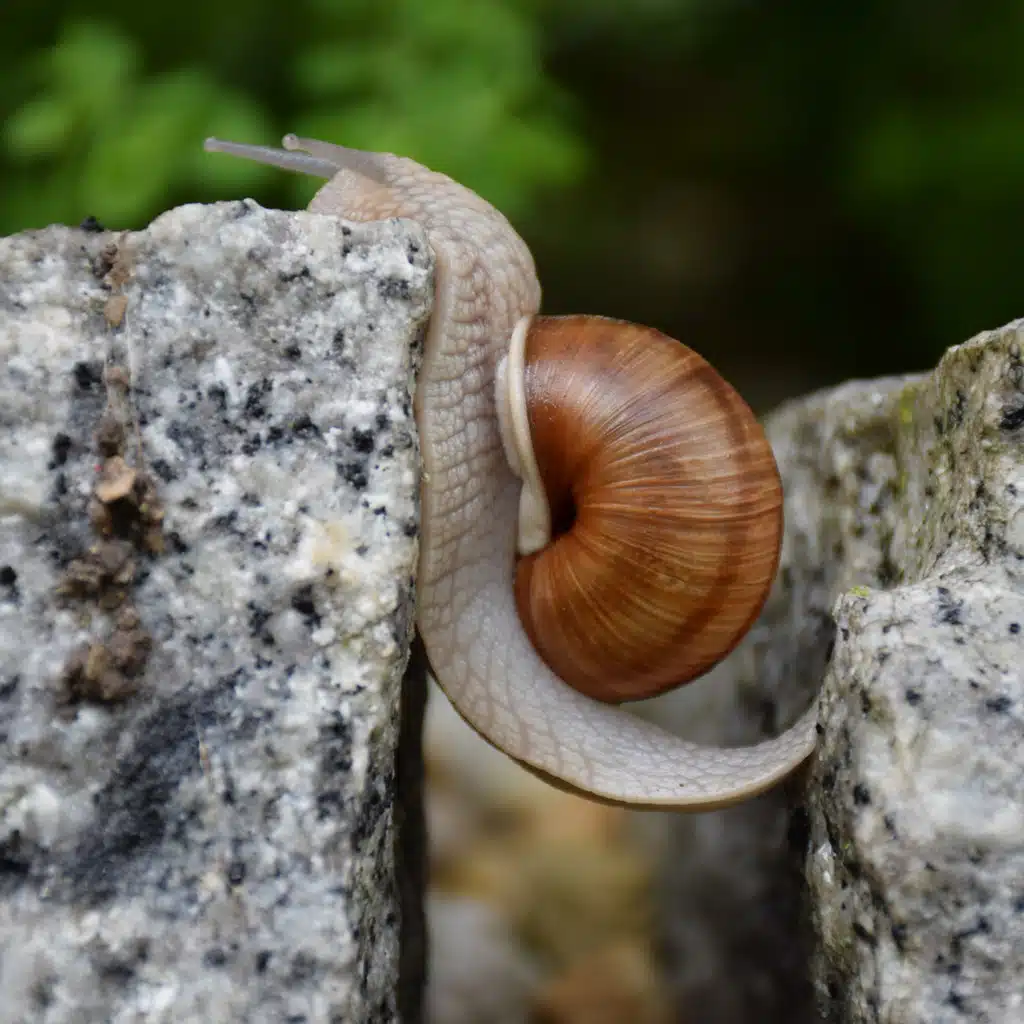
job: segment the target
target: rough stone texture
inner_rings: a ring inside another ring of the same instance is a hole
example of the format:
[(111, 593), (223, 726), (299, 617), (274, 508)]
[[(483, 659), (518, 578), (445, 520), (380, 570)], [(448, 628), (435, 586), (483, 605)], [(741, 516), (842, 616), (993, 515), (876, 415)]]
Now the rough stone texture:
[(0, 242), (0, 1022), (380, 1022), (394, 1020), (399, 954), (393, 801), (400, 682), (412, 632), (418, 457), (409, 396), (432, 289), (431, 253), (421, 232), (409, 223), (345, 226), (329, 218), (267, 211), (246, 201), (172, 210), (141, 233), (115, 236), (54, 227)]
[[(765, 422), (782, 475), (786, 498), (784, 539), (778, 576), (760, 619), (735, 652), (705, 678), (662, 699), (652, 713), (679, 733), (704, 742), (749, 744), (792, 723), (820, 688), (835, 630), (830, 610), (835, 598), (864, 579), (878, 580), (883, 561), (874, 524), (878, 485), (871, 476), (879, 448), (881, 413), (893, 380), (851, 384), (786, 405)], [(711, 814), (653, 817), (643, 822), (660, 840), (662, 929), (666, 963), (680, 1016), (697, 1024), (802, 1024), (818, 1019), (807, 969), (812, 943), (801, 911), (804, 885), (801, 861), (809, 825), (802, 801), (806, 772), (799, 772), (785, 784), (752, 801)]]
[(698, 739), (748, 743), (791, 722), (824, 680), (821, 748), (810, 769), (760, 799), (716, 814), (675, 818), (668, 824), (662, 883), (666, 958), (681, 1016), (703, 1024), (761, 1022), (1020, 1022), (1024, 954), (1024, 747), (1020, 744), (1024, 685), (1024, 373), (1020, 360), (1024, 325), (1014, 324), (951, 350), (933, 375), (847, 384), (789, 404), (766, 421), (786, 487), (786, 529), (780, 574), (763, 616), (737, 652), (710, 676), (663, 703), (655, 716)]
[(952, 349), (932, 376), (891, 392), (885, 405), (890, 445), (876, 471), (880, 500), (876, 515), (888, 589), (871, 582), (843, 595), (834, 610), (838, 633), (824, 688), (821, 745), (810, 787), (811, 837), (808, 871), (818, 951), (815, 978), (823, 1008), (837, 1022), (1014, 1024), (1024, 1019), (1024, 481), (1024, 320)]

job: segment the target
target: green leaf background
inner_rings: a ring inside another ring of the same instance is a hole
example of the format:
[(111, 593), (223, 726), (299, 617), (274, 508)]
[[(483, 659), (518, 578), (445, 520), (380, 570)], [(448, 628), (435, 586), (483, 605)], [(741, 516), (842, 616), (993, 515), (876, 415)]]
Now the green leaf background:
[(269, 206), (301, 207), (317, 182), (201, 150), (205, 135), (272, 145), (288, 130), (352, 146), (403, 153), (461, 180), (500, 207), (526, 237), (539, 261), (547, 310), (600, 312), (653, 324), (692, 344), (719, 364), (761, 408), (797, 391), (852, 375), (897, 372), (931, 364), (945, 346), (1024, 314), (1024, 60), (1024, 6), (1013, 0), (940, 5), (922, 0), (753, 4), (739, 0), (531, 0), (225, 0), (146, 6), (115, 0), (93, 2), (6, 0), (0, 19), (0, 234), (96, 217), (109, 228), (138, 228), (172, 205), (250, 196)]

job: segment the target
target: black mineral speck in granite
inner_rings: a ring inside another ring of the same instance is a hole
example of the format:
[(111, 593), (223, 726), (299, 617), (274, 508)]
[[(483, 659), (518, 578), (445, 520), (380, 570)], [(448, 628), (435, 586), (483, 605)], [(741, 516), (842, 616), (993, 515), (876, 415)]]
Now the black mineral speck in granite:
[(180, 555), (188, 552), (189, 548), (187, 544), (181, 536), (179, 532), (171, 530), (164, 535), (168, 550), (176, 555)]
[(301, 438), (307, 439), (321, 436), (321, 432), (319, 428), (312, 420), (308, 414), (300, 414), (291, 424), (292, 433)]
[(865, 806), (871, 804), (870, 792), (864, 784), (858, 782), (853, 789), (853, 799), (855, 804), (859, 806)]
[(77, 387), (82, 390), (89, 390), (99, 387), (102, 381), (102, 363), (98, 361), (82, 361), (75, 364), (72, 371)]
[(1006, 713), (1013, 705), (1013, 700), (1009, 697), (1005, 695), (988, 699), (985, 702), (986, 708), (990, 711), (999, 714)]
[(267, 412), (265, 401), (266, 397), (273, 390), (273, 384), (271, 380), (264, 378), (248, 387), (244, 407), (244, 414), (252, 419), (261, 419), (265, 417)]
[(369, 774), (362, 798), (362, 804), (356, 813), (352, 829), (352, 842), (360, 846), (376, 831), (382, 818), (388, 814), (394, 805), (395, 778), (393, 771)]
[(378, 282), (378, 292), (383, 299), (394, 300), (408, 301), (411, 294), (409, 282), (407, 280), (398, 278), (381, 278)]
[(322, 752), (319, 765), (321, 780), (330, 780), (347, 774), (352, 766), (353, 735), (350, 721), (339, 715), (331, 723), (323, 727), (320, 733)]
[(311, 585), (305, 585), (297, 590), (292, 596), (291, 605), (303, 618), (307, 626), (312, 629), (318, 628), (322, 620), (317, 610)]
[(372, 431), (359, 428), (353, 428), (351, 436), (351, 444), (354, 450), (362, 454), (369, 454), (374, 450), (375, 444), (375, 436)]
[(153, 472), (165, 483), (169, 483), (175, 480), (177, 475), (168, 462), (162, 458), (157, 458), (150, 461), (149, 465)]
[(21, 605), (22, 595), (18, 583), (18, 576), (12, 565), (0, 566), (0, 603), (7, 603), (16, 606)]
[(47, 468), (52, 469), (65, 465), (73, 445), (71, 437), (64, 433), (57, 433), (54, 437), (51, 444), (51, 460)]
[(274, 641), (273, 636), (265, 628), (267, 623), (272, 617), (272, 613), (268, 610), (261, 607), (253, 601), (249, 601), (247, 605), (249, 612), (249, 629), (251, 637), (260, 639), (264, 644), (273, 645)]
[(217, 968), (222, 967), (226, 964), (228, 958), (224, 950), (219, 947), (212, 947), (205, 952), (202, 959), (205, 966)]
[(237, 509), (230, 509), (229, 511), (214, 518), (212, 522), (212, 526), (225, 532), (232, 533), (236, 532), (237, 521), (239, 514)]
[(950, 430), (958, 428), (963, 424), (964, 414), (966, 407), (966, 397), (962, 389), (957, 389), (955, 399), (953, 404), (947, 413), (946, 422), (946, 427)]
[[(205, 432), (198, 424), (183, 420), (172, 420), (165, 431), (167, 438), (174, 442), (182, 451), (202, 459), (206, 452), (207, 438)], [(205, 468), (205, 462), (199, 468)]]
[(945, 1002), (960, 1013), (966, 1013), (968, 1009), (967, 1003), (962, 995), (952, 988)]
[(278, 277), (279, 281), (286, 284), (293, 283), (300, 280), (304, 281), (310, 279), (312, 275), (309, 267), (305, 266), (296, 271), (283, 271), (279, 272)]
[(368, 484), (368, 475), (365, 463), (359, 462), (344, 462), (338, 465), (338, 472), (345, 481), (356, 490), (364, 490)]
[(1008, 432), (1017, 430), (1024, 425), (1024, 402), (1020, 402), (1022, 403), (1009, 405), (1004, 409), (1000, 423), (1001, 429)]
[(953, 599), (951, 592), (948, 588), (940, 586), (937, 590), (938, 599), (937, 606), (938, 622), (953, 625), (963, 625), (962, 613), (964, 601)]
[(15, 829), (4, 839), (0, 841), (0, 895), (9, 894), (27, 882), (31, 876), (34, 863), (40, 858), (41, 852), (35, 845), (25, 838), (19, 830)]
[(225, 387), (218, 384), (210, 387), (207, 392), (209, 398), (220, 413), (226, 412), (227, 408), (227, 391)]
[(310, 981), (317, 975), (318, 961), (310, 954), (304, 951), (299, 951), (293, 958), (290, 965), (287, 983), (300, 986)]

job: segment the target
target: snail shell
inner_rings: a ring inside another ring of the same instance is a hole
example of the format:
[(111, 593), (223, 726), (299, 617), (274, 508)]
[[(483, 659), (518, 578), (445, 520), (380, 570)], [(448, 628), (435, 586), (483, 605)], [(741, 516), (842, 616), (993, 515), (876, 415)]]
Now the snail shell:
[[(497, 378), (504, 439), (513, 467), (525, 480), (520, 517), (520, 558), (514, 583), (519, 616), (535, 649), (561, 679), (589, 697), (615, 703), (651, 697), (700, 676), (732, 650), (759, 615), (778, 566), (783, 522), (781, 481), (769, 442), (748, 405), (705, 359), (686, 346), (656, 330), (598, 316), (535, 317), (521, 322)], [(525, 416), (529, 428), (512, 429), (509, 421)], [(531, 489), (539, 474), (543, 495)]]

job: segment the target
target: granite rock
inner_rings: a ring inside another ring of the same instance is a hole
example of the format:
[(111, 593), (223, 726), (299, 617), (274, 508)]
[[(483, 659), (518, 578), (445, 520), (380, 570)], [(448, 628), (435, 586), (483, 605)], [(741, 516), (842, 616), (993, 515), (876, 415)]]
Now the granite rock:
[(0, 1023), (393, 1021), (399, 957), (394, 807), (400, 685), (412, 635), (419, 461), (410, 397), (432, 291), (432, 254), (420, 229), (403, 221), (356, 226), (305, 213), (273, 212), (245, 201), (174, 209), (140, 233), (109, 234), (55, 227), (0, 240), (0, 993)]
[(885, 579), (848, 590), (833, 608), (838, 632), (821, 700), (821, 742), (809, 788), (811, 834), (808, 873), (816, 946), (814, 976), (823, 1013), (843, 1024), (884, 1021), (888, 1024), (1010, 1024), (1024, 1017), (1024, 669), (1024, 321), (950, 349), (934, 373), (889, 392), (888, 470), (879, 517)]
[(786, 527), (779, 575), (759, 622), (733, 655), (703, 680), (658, 703), (649, 714), (698, 740), (749, 744), (790, 724), (815, 693), (822, 690), (821, 745), (809, 768), (758, 800), (712, 814), (644, 822), (662, 847), (663, 939), (678, 1012), (692, 1022), (872, 1022), (1019, 1021), (1024, 949), (1024, 757), (1020, 743), (1024, 686), (1024, 372), (1020, 363), (1024, 324), (1015, 323), (950, 350), (933, 374), (851, 383), (789, 403), (766, 420), (786, 490)]

